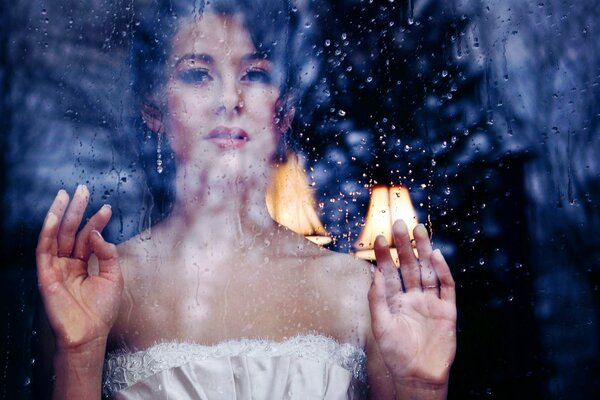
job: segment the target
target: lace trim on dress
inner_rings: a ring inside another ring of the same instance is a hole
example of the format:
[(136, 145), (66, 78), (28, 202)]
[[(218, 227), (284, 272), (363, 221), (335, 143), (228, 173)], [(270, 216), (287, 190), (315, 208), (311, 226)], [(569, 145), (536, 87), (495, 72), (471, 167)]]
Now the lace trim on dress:
[(366, 363), (366, 354), (362, 349), (347, 343), (341, 343), (330, 337), (314, 334), (296, 336), (281, 342), (257, 339), (242, 339), (223, 342), (213, 346), (208, 346), (192, 343), (164, 342), (158, 343), (145, 350), (133, 353), (129, 353), (123, 350), (112, 351), (107, 354), (104, 365), (103, 382), (103, 394), (108, 396), (139, 381), (162, 371), (184, 365), (194, 360), (202, 360), (241, 355), (260, 357), (292, 356), (312, 361), (333, 363), (342, 367), (352, 373), (353, 377), (363, 383), (367, 382)]

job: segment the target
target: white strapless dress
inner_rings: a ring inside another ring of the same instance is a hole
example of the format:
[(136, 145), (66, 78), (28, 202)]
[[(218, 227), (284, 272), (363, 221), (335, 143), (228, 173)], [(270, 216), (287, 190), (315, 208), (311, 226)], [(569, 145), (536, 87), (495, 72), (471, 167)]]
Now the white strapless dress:
[(103, 385), (103, 393), (107, 398), (124, 400), (141, 399), (221, 399), (225, 400), (242, 399), (366, 399), (366, 355), (362, 349), (346, 343), (342, 344), (329, 337), (318, 335), (300, 335), (281, 342), (253, 339), (243, 339), (224, 342), (214, 346), (205, 346), (197, 344), (168, 342), (157, 344), (143, 351), (132, 353), (118, 351), (109, 353), (105, 361)]

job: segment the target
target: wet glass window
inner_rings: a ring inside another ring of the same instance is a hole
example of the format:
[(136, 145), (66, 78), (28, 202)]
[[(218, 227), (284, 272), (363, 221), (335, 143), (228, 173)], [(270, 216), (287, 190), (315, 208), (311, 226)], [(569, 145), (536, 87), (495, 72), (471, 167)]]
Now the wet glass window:
[[(113, 214), (101, 235), (126, 255), (124, 304), (113, 321), (120, 330), (111, 340), (140, 350), (164, 337), (176, 336), (216, 343), (220, 337), (292, 337), (299, 332), (320, 332), (332, 336), (357, 328), (342, 327), (339, 304), (367, 300), (359, 286), (344, 284), (340, 279), (313, 282), (298, 272), (325, 253), (375, 265), (374, 236), (383, 233), (392, 244), (391, 223), (404, 218), (410, 230), (423, 223), (435, 248), (442, 250), (456, 283), (458, 349), (450, 373), (449, 398), (587, 398), (599, 391), (600, 253), (596, 233), (600, 228), (600, 190), (598, 86), (600, 82), (599, 7), (593, 1), (357, 0), (216, 1), (92, 0), (0, 2), (0, 134), (1, 252), (0, 397), (15, 399), (39, 398), (52, 380), (43, 353), (51, 330), (44, 323), (36, 269), (36, 247), (42, 223), (58, 189), (73, 195), (84, 184), (88, 201), (81, 227), (108, 204)], [(214, 10), (200, 27), (190, 22), (202, 6)], [(286, 227), (285, 234), (262, 235), (270, 224)], [(282, 317), (264, 319), (280, 306)], [(226, 259), (231, 271), (218, 267)], [(177, 292), (186, 300), (172, 300)]]

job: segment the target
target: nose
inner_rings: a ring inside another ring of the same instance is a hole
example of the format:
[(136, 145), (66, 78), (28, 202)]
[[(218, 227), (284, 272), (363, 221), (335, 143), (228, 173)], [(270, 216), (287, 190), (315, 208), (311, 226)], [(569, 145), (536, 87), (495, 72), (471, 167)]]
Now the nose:
[(239, 114), (242, 110), (244, 106), (243, 93), (241, 89), (237, 84), (237, 82), (233, 79), (228, 77), (228, 78), (223, 80), (222, 85), (222, 90), (220, 102), (218, 110), (219, 113), (232, 114)]

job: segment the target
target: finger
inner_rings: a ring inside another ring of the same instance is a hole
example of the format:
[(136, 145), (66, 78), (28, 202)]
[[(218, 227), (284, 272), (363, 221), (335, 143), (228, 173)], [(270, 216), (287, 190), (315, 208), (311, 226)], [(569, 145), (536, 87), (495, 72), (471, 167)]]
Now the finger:
[(398, 220), (393, 224), (392, 229), (394, 240), (398, 253), (402, 278), (406, 291), (417, 289), (421, 291), (420, 270), (419, 263), (413, 251), (413, 248), (411, 243), (407, 226), (404, 221)]
[(402, 286), (399, 273), (393, 261), (388, 244), (383, 236), (379, 235), (375, 240), (374, 247), (377, 264), (383, 273), (385, 280), (385, 289), (386, 299), (402, 291)]
[(371, 317), (371, 324), (374, 336), (378, 339), (385, 328), (389, 323), (391, 316), (385, 295), (385, 285), (383, 273), (376, 268), (373, 275), (373, 281), (368, 293), (369, 306)]
[(56, 255), (57, 249), (57, 236), (64, 213), (69, 201), (69, 196), (62, 188), (57, 194), (47, 214), (40, 232), (36, 253), (39, 258), (40, 255), (49, 256)]
[(86, 186), (82, 185), (79, 185), (76, 190), (61, 225), (58, 235), (58, 255), (63, 257), (71, 255), (75, 241), (75, 236), (82, 219), (89, 197), (89, 192)]
[(442, 300), (446, 300), (450, 301), (454, 303), (456, 301), (455, 288), (455, 283), (451, 273), (448, 265), (439, 249), (436, 249), (432, 254), (431, 259), (431, 264), (440, 282), (440, 297)]
[(109, 204), (105, 204), (97, 213), (92, 216), (76, 237), (76, 239), (72, 254), (76, 258), (87, 261), (89, 258), (92, 252), (90, 245), (90, 236), (92, 231), (95, 230), (101, 232), (108, 223), (112, 215), (112, 210)]
[(92, 252), (95, 254), (98, 260), (99, 272), (99, 276), (117, 283), (122, 287), (123, 285), (123, 279), (119, 263), (117, 248), (114, 244), (106, 242), (97, 230), (92, 230), (90, 237), (90, 244)]
[(414, 236), (421, 266), (420, 275), (421, 273), (421, 285), (423, 289), (438, 287), (438, 279), (436, 274), (431, 265), (430, 259), (433, 251), (427, 230), (423, 224), (418, 224), (413, 231)]

